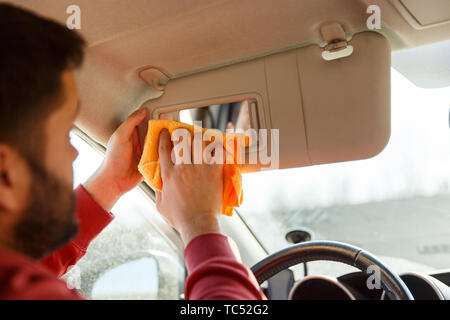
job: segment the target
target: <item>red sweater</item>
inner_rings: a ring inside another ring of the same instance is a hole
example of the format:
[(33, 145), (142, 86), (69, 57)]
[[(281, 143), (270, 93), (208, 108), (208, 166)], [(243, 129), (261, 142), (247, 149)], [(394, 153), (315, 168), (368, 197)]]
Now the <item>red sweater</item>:
[[(74, 290), (69, 290), (64, 281), (57, 278), (62, 275), (84, 255), (90, 243), (112, 220), (113, 216), (102, 208), (98, 203), (94, 201), (82, 186), (76, 188), (77, 198), (77, 215), (80, 225), (80, 232), (70, 243), (40, 261), (35, 261), (19, 253), (6, 250), (0, 250), (0, 299), (84, 299)], [(189, 276), (186, 282), (185, 295), (187, 299), (265, 299), (251, 271), (241, 263), (237, 247), (231, 239), (219, 234), (212, 233), (199, 236), (191, 241), (185, 249), (185, 258)]]

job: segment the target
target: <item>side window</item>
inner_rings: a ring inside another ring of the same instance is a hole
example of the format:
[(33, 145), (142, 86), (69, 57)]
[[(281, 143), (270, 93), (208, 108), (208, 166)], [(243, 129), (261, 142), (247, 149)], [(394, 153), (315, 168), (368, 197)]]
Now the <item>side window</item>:
[[(184, 289), (185, 269), (182, 257), (177, 249), (154, 227), (149, 218), (149, 210), (156, 210), (153, 203), (146, 198), (137, 188), (122, 197), (111, 211), (116, 217), (90, 245), (85, 256), (63, 277), (70, 287), (78, 289), (84, 297), (91, 299), (181, 299)], [(79, 152), (79, 156), (74, 165), (74, 187), (83, 182), (99, 167), (103, 157), (73, 132), (71, 136), (72, 142)]]

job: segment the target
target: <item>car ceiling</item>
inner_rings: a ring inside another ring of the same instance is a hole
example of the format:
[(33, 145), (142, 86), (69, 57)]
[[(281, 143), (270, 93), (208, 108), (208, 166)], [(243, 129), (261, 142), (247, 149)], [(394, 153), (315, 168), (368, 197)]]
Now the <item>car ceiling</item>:
[[(157, 94), (138, 77), (138, 73), (143, 67), (154, 66), (171, 78), (175, 78), (206, 70), (313, 43), (324, 45), (319, 28), (325, 23), (336, 22), (341, 24), (348, 35), (367, 29), (367, 6), (375, 4), (380, 6), (383, 28), (380, 32), (389, 39), (393, 51), (415, 47), (450, 39), (450, 16), (441, 13), (443, 9), (450, 9), (448, 0), (428, 0), (428, 4), (435, 2), (437, 10), (428, 10), (425, 16), (412, 13), (404, 8), (416, 8), (415, 0), (194, 0), (94, 0), (15, 0), (14, 4), (20, 5), (64, 23), (68, 16), (66, 9), (69, 5), (76, 4), (81, 8), (82, 22), (80, 31), (89, 43), (85, 65), (79, 76), (80, 95), (86, 107), (82, 110), (78, 125), (101, 143), (105, 143), (118, 122), (148, 99), (155, 98)], [(440, 20), (433, 25), (433, 16)], [(421, 26), (419, 21), (426, 21), (426, 26)], [(107, 112), (108, 122), (104, 119)]]

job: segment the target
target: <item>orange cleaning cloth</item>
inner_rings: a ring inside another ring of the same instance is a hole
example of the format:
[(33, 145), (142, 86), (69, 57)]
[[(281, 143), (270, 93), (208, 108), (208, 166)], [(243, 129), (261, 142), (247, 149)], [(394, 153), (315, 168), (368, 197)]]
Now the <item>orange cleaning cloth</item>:
[[(143, 153), (138, 168), (141, 173), (144, 177), (146, 182), (153, 188), (160, 191), (162, 190), (163, 182), (161, 178), (161, 173), (158, 150), (159, 144), (159, 135), (161, 130), (166, 128), (172, 136), (173, 131), (179, 128), (185, 128), (190, 132), (192, 140), (194, 136), (194, 126), (170, 120), (149, 120), (147, 133), (144, 144)], [(238, 160), (241, 156), (241, 147), (242, 141), (247, 147), (249, 143), (249, 137), (238, 134), (226, 134), (221, 132), (223, 139), (223, 145), (225, 152), (231, 148), (234, 148), (233, 153), (233, 163), (228, 160), (223, 166), (223, 190), (222, 213), (229, 216), (233, 214), (233, 207), (239, 207), (243, 199), (242, 180), (241, 173), (242, 165)], [(204, 133), (206, 129), (197, 127), (195, 130), (200, 130)], [(240, 140), (240, 136), (245, 138)]]

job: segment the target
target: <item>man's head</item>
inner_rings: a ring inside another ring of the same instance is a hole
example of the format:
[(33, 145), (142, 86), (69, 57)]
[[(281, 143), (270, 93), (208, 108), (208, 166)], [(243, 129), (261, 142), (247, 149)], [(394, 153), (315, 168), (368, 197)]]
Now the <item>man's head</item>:
[(81, 65), (83, 58), (84, 41), (78, 34), (55, 22), (37, 16), (27, 11), (5, 4), (0, 4), (0, 206), (0, 245), (21, 252), (34, 258), (39, 258), (68, 241), (77, 232), (77, 223), (74, 214), (74, 195), (72, 189), (73, 178), (72, 163), (77, 156), (77, 152), (70, 143), (69, 133), (72, 128), (79, 106), (77, 89), (72, 71)]

